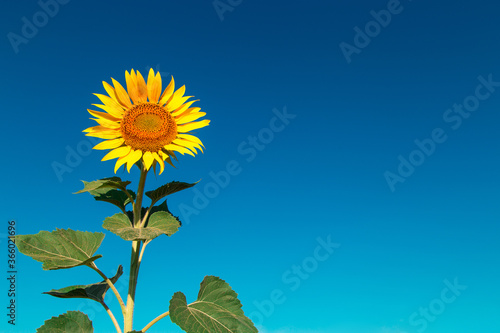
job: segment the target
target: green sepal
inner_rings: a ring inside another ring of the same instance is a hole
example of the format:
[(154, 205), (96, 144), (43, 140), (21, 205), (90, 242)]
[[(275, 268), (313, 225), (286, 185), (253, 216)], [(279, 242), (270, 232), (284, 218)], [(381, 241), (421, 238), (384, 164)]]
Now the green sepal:
[(41, 231), (37, 234), (25, 235), (16, 235), (15, 242), (20, 252), (34, 259), (43, 263), (42, 268), (45, 270), (52, 270), (70, 268), (82, 265), (87, 265), (103, 256), (99, 255), (94, 256), (104, 237), (104, 233), (98, 232), (88, 232), (76, 231), (69, 229), (57, 229), (51, 232), (45, 231)]
[(147, 226), (140, 228), (134, 228), (131, 223), (129, 217), (123, 213), (119, 213), (105, 219), (103, 225), (104, 228), (112, 232), (127, 241), (144, 240), (151, 240), (163, 234), (170, 236), (176, 232), (180, 225), (177, 219), (169, 213), (164, 211), (159, 211), (150, 215), (147, 221)]
[[(43, 293), (53, 296), (61, 298), (86, 298), (94, 300), (100, 303), (104, 302), (104, 297), (106, 292), (110, 288), (107, 282), (105, 280), (101, 282), (88, 285), (78, 285), (70, 286), (56, 290), (54, 289)], [(122, 265), (120, 265), (114, 277), (110, 278), (110, 280), (114, 285), (118, 279), (123, 273), (123, 269)]]
[(169, 313), (171, 320), (187, 333), (204, 333), (208, 332), (231, 333), (254, 333), (258, 332), (251, 320), (245, 316), (240, 302), (237, 297), (237, 295), (225, 281), (215, 276), (206, 276), (201, 284), (199, 293), (196, 301), (188, 305), (185, 296), (181, 291), (174, 294), (170, 302)]
[(146, 196), (147, 196), (152, 200), (152, 204), (153, 204), (165, 197), (169, 195), (191, 187), (197, 184), (198, 182), (193, 183), (189, 183), (174, 181), (172, 181), (152, 191), (145, 192)]
[(69, 311), (57, 317), (53, 317), (50, 319), (45, 321), (44, 325), (38, 328), (36, 332), (39, 333), (52, 333), (56, 332), (61, 333), (93, 333), (94, 331), (92, 324), (90, 320), (87, 315), (79, 311)]

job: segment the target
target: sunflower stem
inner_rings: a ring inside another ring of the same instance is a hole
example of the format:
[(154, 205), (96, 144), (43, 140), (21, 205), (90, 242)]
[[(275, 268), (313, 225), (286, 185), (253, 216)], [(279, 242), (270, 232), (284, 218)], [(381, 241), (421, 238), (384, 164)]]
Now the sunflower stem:
[[(130, 202), (132, 205), (133, 208), (134, 206), (134, 200), (131, 194), (126, 190), (124, 192), (127, 196), (128, 197)], [(126, 215), (126, 212), (125, 213)]]
[(135, 299), (135, 295), (138, 275), (138, 261), (139, 255), (140, 241), (132, 241), (132, 249), (130, 270), (129, 287), (127, 301), (126, 313), (124, 327), (125, 327), (124, 331), (127, 332), (132, 331), (133, 323), (133, 315)]
[(141, 228), (145, 226), (146, 222), (146, 221), (153, 206), (153, 204), (151, 204), (151, 205), (146, 211), (140, 223), (139, 227), (141, 227)]
[(142, 261), (142, 259), (147, 243), (148, 245), (151, 240), (145, 240), (147, 241), (143, 241), (143, 243), (139, 257), (138, 262), (139, 268)]
[[(132, 241), (132, 247), (130, 271), (129, 286), (127, 301), (126, 313), (124, 323), (124, 332), (128, 332), (133, 330), (133, 317), (136, 289), (139, 270), (139, 258), (141, 241)], [(145, 167), (141, 162), (140, 166), (141, 172), (138, 188), (136, 199), (133, 208), (133, 226), (138, 228), (141, 219), (142, 201), (146, 178), (148, 170)]]
[(144, 327), (141, 331), (143, 333), (144, 333), (150, 328), (157, 322), (165, 317), (169, 316), (169, 311), (166, 312), (160, 315), (154, 319)]
[(100, 275), (102, 276), (115, 295), (120, 305), (122, 312), (123, 317), (125, 318), (126, 308), (122, 298), (120, 294), (111, 280), (101, 271), (98, 268), (94, 262), (93, 262), (88, 266), (93, 269)]
[(144, 192), (146, 178), (148, 171), (142, 163), (141, 164), (141, 173), (138, 188), (136, 199), (134, 206), (133, 212), (134, 214), (134, 227), (138, 227), (137, 223), (141, 220), (142, 201)]
[(105, 303), (104, 301), (100, 301), (101, 305), (103, 306), (110, 317), (114, 325), (117, 332), (118, 333), (122, 333), (121, 329), (115, 317), (112, 312), (109, 308)]

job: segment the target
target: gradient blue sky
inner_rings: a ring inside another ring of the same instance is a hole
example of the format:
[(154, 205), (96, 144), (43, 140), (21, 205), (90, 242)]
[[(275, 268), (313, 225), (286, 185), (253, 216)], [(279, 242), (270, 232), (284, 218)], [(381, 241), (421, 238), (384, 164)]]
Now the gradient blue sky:
[[(0, 25), (2, 119), (2, 226), (3, 270), (7, 272), (6, 221), (15, 219), (19, 235), (63, 228), (100, 232), (103, 219), (117, 212), (113, 206), (96, 202), (87, 194), (71, 194), (82, 188), (81, 181), (113, 176), (113, 162), (99, 162), (105, 152), (86, 150), (91, 143), (81, 132), (94, 124), (86, 110), (99, 100), (91, 93), (105, 93), (101, 83), (113, 77), (124, 84), (124, 71), (133, 68), (145, 72), (151, 67), (162, 72), (165, 82), (172, 74), (179, 85), (185, 84), (212, 123), (197, 132), (207, 148), (203, 155), (181, 157), (177, 165), (158, 177), (150, 176), (146, 185), (149, 190), (173, 180), (192, 182), (202, 179), (195, 189), (173, 195), (168, 202), (173, 213), (179, 215), (185, 224), (172, 238), (160, 237), (147, 247), (139, 279), (135, 328), (139, 329), (165, 310), (174, 291), (183, 291), (192, 302), (205, 275), (221, 276), (237, 291), (246, 311), (264, 333), (347, 333), (496, 332), (500, 330), (500, 245), (499, 238), (500, 130), (500, 27), (498, 21), (500, 5), (488, 0), (464, 1), (307, 1), (220, 0), (232, 9), (218, 14), (211, 1), (70, 1), (61, 5), (45, 23), (38, 1), (9, 1), (3, 4)], [(82, 310), (93, 319), (96, 332), (113, 332), (113, 325), (95, 302), (76, 299), (64, 300), (40, 294), (53, 288), (98, 282), (101, 278), (88, 268), (42, 272), (41, 264), (18, 253), (17, 262), (17, 325), (12, 328), (3, 314), (0, 332), (34, 332), (45, 320), (69, 310)], [(121, 263), (128, 274), (130, 244), (107, 232), (96, 264), (110, 276)], [(228, 162), (238, 168), (224, 185), (218, 187), (211, 176), (227, 169)], [(147, 332), (182, 332), (167, 317)], [(391, 19), (379, 13), (384, 26), (372, 22), (381, 10), (392, 10)], [(66, 165), (71, 171), (56, 176), (54, 162)], [(108, 301), (121, 323), (118, 306), (110, 292)], [(36, 19), (40, 26), (35, 33), (22, 26)], [(349, 45), (357, 51), (346, 57), (339, 45)], [(285, 110), (291, 116), (285, 123), (273, 119)], [(137, 184), (138, 173), (117, 173)], [(337, 243), (336, 248), (320, 249), (318, 241)], [(18, 45), (11, 39), (24, 33), (29, 36)], [(3, 308), (7, 307), (7, 283), (4, 277)], [(424, 142), (428, 154), (420, 151), (415, 141)], [(68, 149), (79, 154), (67, 163)], [(265, 141), (252, 148), (254, 138)], [(365, 37), (355, 31), (370, 29)], [(410, 158), (416, 165), (409, 170)]]

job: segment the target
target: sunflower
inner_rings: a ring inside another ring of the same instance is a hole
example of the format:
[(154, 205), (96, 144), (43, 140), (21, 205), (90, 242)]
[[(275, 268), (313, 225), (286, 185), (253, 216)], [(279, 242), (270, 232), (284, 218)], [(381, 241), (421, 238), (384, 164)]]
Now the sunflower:
[(161, 94), (162, 80), (159, 72), (155, 74), (151, 68), (146, 83), (140, 72), (132, 70), (125, 72), (127, 91), (123, 88), (121, 84), (112, 78), (113, 86), (103, 81), (104, 88), (109, 96), (99, 94), (95, 94), (103, 104), (92, 104), (104, 111), (87, 110), (94, 118), (89, 119), (95, 120), (99, 125), (85, 129), (86, 135), (106, 139), (92, 148), (100, 150), (111, 149), (101, 160), (104, 161), (117, 158), (114, 170), (115, 172), (125, 163), (128, 171), (140, 159), (147, 170), (159, 163), (161, 175), (164, 169), (164, 160), (172, 165), (171, 158), (177, 159), (175, 153), (195, 155), (198, 149), (202, 152), (203, 143), (190, 132), (209, 125), (210, 120), (194, 121), (207, 114), (200, 111), (200, 107), (190, 107), (196, 100), (186, 101), (193, 96), (185, 96), (185, 85), (174, 91), (175, 84), (173, 77), (168, 85)]

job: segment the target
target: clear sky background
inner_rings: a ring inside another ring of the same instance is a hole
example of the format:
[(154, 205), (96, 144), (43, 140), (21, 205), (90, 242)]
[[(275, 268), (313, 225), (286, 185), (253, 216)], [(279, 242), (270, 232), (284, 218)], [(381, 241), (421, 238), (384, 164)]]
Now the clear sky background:
[[(139, 278), (134, 328), (139, 329), (167, 309), (172, 293), (182, 290), (192, 302), (205, 275), (221, 276), (238, 292), (244, 310), (264, 333), (343, 333), (500, 332), (500, 158), (500, 46), (499, 4), (491, 0), (307, 1), (219, 0), (211, 1), (61, 1), (43, 14), (44, 0), (4, 2), (0, 21), (2, 146), (1, 237), (3, 314), (8, 306), (6, 222), (15, 220), (19, 235), (61, 228), (100, 232), (103, 219), (118, 212), (114, 206), (94, 201), (89, 194), (71, 194), (82, 188), (82, 182), (112, 176), (114, 161), (101, 162), (104, 151), (88, 151), (92, 144), (81, 130), (94, 125), (86, 110), (99, 100), (91, 93), (105, 93), (101, 82), (114, 78), (124, 84), (124, 70), (160, 70), (165, 82), (173, 75), (178, 85), (185, 85), (212, 123), (196, 133), (207, 147), (203, 155), (182, 157), (161, 176), (149, 176), (146, 186), (148, 191), (172, 180), (201, 183), (168, 199), (169, 208), (185, 223), (175, 236), (157, 238), (147, 247)], [(17, 254), (16, 327), (9, 326), (4, 313), (0, 325), (1, 332), (34, 332), (45, 320), (69, 310), (83, 310), (94, 322), (95, 332), (113, 332), (113, 325), (98, 303), (79, 299), (64, 300), (40, 294), (51, 289), (101, 281), (95, 272), (85, 267), (43, 272), (39, 261)], [(104, 255), (95, 263), (110, 276), (121, 263), (125, 266), (124, 284), (127, 276), (131, 245), (108, 231), (98, 254)], [(182, 332), (167, 317), (147, 332)], [(116, 174), (137, 186), (138, 172)], [(106, 299), (121, 323), (118, 305), (110, 292)], [(223, 178), (229, 164), (232, 174)]]

